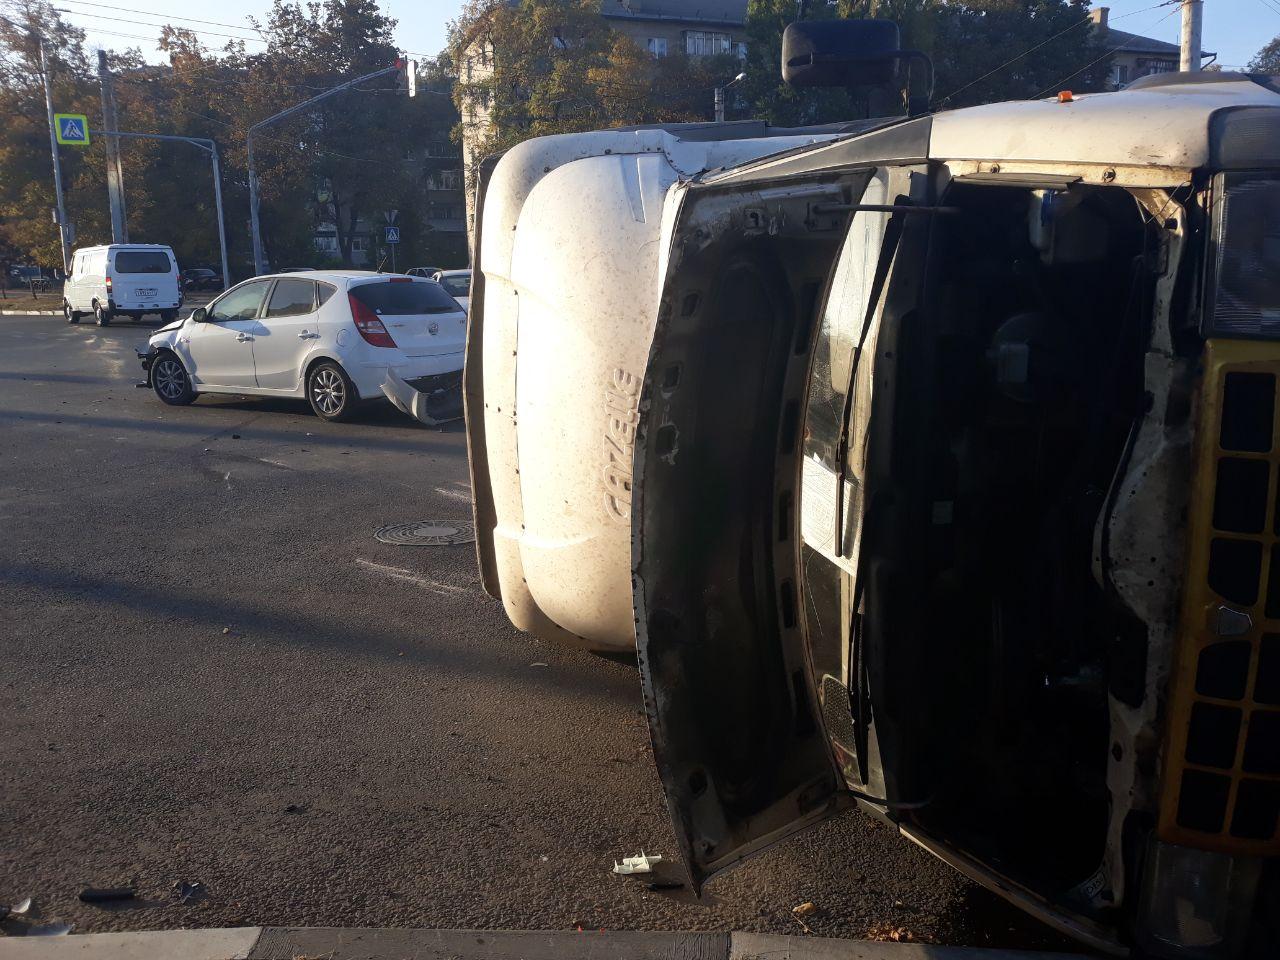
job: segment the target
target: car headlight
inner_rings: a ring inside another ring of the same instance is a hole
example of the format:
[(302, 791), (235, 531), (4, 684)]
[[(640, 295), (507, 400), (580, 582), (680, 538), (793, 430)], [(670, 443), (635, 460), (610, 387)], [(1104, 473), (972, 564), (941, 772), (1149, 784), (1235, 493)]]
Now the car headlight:
[(1211, 279), (1206, 307), (1206, 332), (1208, 336), (1280, 339), (1280, 177), (1241, 173), (1220, 174), (1214, 188), (1216, 197), (1210, 256)]

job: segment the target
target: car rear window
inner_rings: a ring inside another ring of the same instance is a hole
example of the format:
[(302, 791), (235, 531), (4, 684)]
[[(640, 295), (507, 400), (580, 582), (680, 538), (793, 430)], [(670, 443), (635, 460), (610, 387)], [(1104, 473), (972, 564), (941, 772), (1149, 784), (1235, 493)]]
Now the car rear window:
[(469, 296), (469, 290), (471, 279), (469, 275), (461, 275), (447, 276), (441, 277), (439, 282), (449, 294), (455, 297), (461, 297)]
[(115, 255), (115, 271), (124, 274), (168, 274), (171, 269), (171, 261), (166, 253), (159, 251), (118, 251)]
[(457, 304), (437, 283), (417, 281), (408, 282), (388, 280), (363, 284), (350, 288), (349, 294), (378, 314), (390, 316), (428, 314), (454, 312), (459, 309)]

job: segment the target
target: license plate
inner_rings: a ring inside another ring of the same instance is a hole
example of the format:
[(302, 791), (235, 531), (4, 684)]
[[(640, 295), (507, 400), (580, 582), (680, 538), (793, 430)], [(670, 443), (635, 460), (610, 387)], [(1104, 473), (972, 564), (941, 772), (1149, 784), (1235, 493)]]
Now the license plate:
[(136, 297), (141, 298), (155, 298), (158, 293), (158, 288), (136, 288), (134, 292)]

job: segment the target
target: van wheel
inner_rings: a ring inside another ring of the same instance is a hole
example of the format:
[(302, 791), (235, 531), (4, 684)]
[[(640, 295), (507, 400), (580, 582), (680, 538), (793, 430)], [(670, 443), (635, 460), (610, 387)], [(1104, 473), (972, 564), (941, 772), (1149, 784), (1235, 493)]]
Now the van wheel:
[(307, 396), (314, 413), (323, 420), (338, 422), (349, 420), (357, 402), (357, 396), (353, 383), (339, 365), (331, 361), (323, 361), (312, 368), (307, 377)]
[(79, 312), (73, 310), (68, 302), (64, 301), (63, 312), (68, 323), (76, 324), (80, 322), (81, 316)]
[(112, 317), (112, 313), (99, 302), (94, 304), (94, 314), (97, 325), (105, 327), (110, 324)]
[(170, 351), (165, 351), (158, 354), (153, 361), (150, 371), (153, 389), (161, 401), (169, 405), (187, 405), (193, 402), (196, 395), (189, 376), (178, 357)]

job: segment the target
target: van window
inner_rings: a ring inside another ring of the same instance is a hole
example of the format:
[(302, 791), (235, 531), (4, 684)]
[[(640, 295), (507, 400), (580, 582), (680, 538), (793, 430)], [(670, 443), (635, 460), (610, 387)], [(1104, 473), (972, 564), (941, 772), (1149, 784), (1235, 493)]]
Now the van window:
[(349, 288), (349, 295), (380, 315), (393, 316), (455, 312), (459, 309), (458, 305), (437, 283), (417, 281), (409, 282), (389, 281), (367, 283)]
[(123, 274), (166, 274), (171, 271), (172, 265), (168, 255), (161, 251), (118, 251), (115, 255), (115, 272)]

